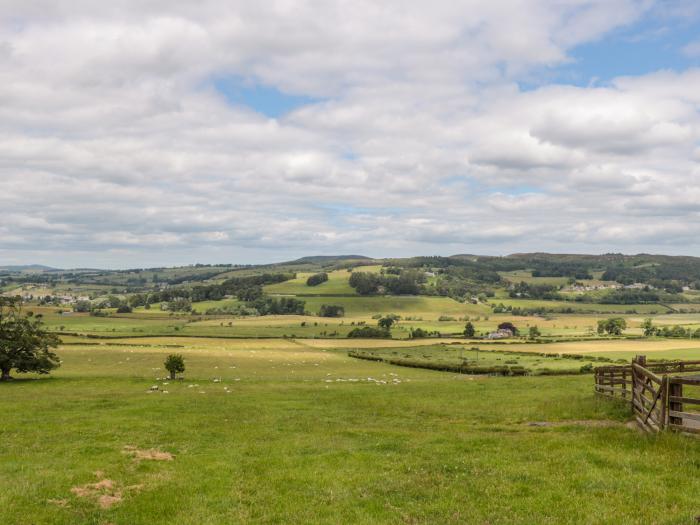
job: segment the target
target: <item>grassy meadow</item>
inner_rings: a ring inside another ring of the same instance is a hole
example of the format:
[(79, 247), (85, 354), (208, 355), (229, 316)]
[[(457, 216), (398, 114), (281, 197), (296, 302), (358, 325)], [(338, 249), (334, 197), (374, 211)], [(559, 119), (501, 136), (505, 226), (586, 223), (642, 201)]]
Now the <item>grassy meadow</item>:
[[(111, 308), (102, 316), (61, 311), (66, 308), (31, 306), (43, 316), (48, 330), (61, 336), (61, 367), (48, 376), (15, 374), (19, 379), (0, 385), (0, 473), (0, 507), (5, 524), (153, 525), (163, 523), (214, 525), (233, 523), (298, 524), (452, 524), (689, 524), (700, 511), (700, 441), (676, 434), (644, 435), (635, 428), (629, 405), (595, 397), (591, 373), (581, 373), (581, 367), (629, 360), (641, 353), (652, 359), (700, 359), (700, 339), (642, 338), (642, 322), (650, 316), (656, 326), (700, 327), (700, 313), (657, 304), (613, 305), (515, 299), (500, 296), (478, 304), (431, 296), (359, 296), (349, 286), (347, 269), (329, 271), (329, 281), (309, 288), (305, 280), (316, 271), (311, 264), (299, 263), (288, 268), (299, 272), (296, 279), (263, 287), (271, 297), (294, 296), (305, 301), (306, 315), (235, 316), (205, 315), (206, 311), (238, 306), (237, 298), (193, 303), (193, 313), (168, 313), (155, 306), (119, 315)], [(435, 364), (519, 367), (527, 376), (463, 375), (350, 357), (350, 353)], [(376, 326), (379, 316), (398, 315), (389, 339), (351, 339), (347, 333), (359, 326)], [(511, 321), (524, 335), (535, 325), (542, 336), (491, 341), (480, 337)], [(597, 321), (614, 315), (626, 318), (625, 337), (597, 337)], [(182, 353), (187, 364), (183, 380), (165, 380), (164, 359), (170, 353)], [(540, 317), (494, 313), (490, 305), (502, 303), (515, 307), (550, 309)], [(250, 274), (250, 269), (190, 268), (193, 275), (222, 270), (213, 280)], [(562, 278), (535, 278), (521, 271), (502, 273), (513, 282), (558, 283)], [(318, 317), (323, 304), (343, 306), (343, 318)], [(477, 337), (468, 341), (462, 335), (467, 320), (473, 323)], [(432, 333), (432, 338), (408, 339), (416, 327)], [(140, 275), (150, 282), (163, 271)], [(378, 272), (381, 266), (362, 266), (362, 271)], [(127, 272), (118, 277), (124, 281), (138, 277)], [(570, 314), (551, 311), (571, 307)]]
[[(677, 435), (645, 436), (630, 426), (627, 406), (594, 397), (591, 376), (523, 377), (470, 376), (401, 367), (349, 358), (345, 348), (335, 348), (333, 340), (235, 340), (168, 337), (94, 343), (76, 338), (59, 349), (64, 365), (49, 377), (21, 379), (2, 386), (0, 405), (5, 418), (0, 433), (0, 505), (5, 523), (59, 524), (384, 523), (689, 523), (698, 511), (700, 448), (697, 441)], [(163, 358), (170, 352), (182, 352), (188, 365), (184, 381), (164, 381)]]

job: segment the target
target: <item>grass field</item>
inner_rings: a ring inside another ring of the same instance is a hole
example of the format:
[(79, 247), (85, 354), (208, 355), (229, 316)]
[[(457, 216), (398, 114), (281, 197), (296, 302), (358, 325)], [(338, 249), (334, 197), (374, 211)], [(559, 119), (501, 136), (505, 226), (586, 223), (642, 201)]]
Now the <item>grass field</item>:
[(407, 366), (418, 366), (441, 365), (470, 367), (475, 373), (479, 373), (479, 368), (483, 368), (483, 373), (491, 373), (495, 371), (494, 367), (507, 367), (511, 369), (520, 369), (521, 375), (526, 373), (532, 375), (548, 373), (580, 373), (582, 366), (592, 366), (601, 364), (592, 356), (582, 359), (569, 357), (565, 354), (556, 357), (544, 356), (531, 352), (517, 352), (517, 346), (499, 351), (487, 346), (467, 345), (453, 345), (439, 344), (430, 345), (365, 349), (356, 353), (361, 356), (376, 357), (397, 364), (403, 363)]
[[(627, 426), (628, 407), (594, 397), (591, 376), (501, 378), (462, 376), (351, 359), (330, 341), (247, 340), (159, 338), (114, 341), (109, 344), (68, 345), (60, 349), (64, 365), (49, 378), (21, 380), (1, 385), (0, 408), (5, 417), (0, 432), (0, 503), (4, 523), (128, 525), (170, 523), (199, 525), (229, 523), (456, 523), (522, 524), (543, 523), (690, 523), (698, 511), (700, 448), (695, 440), (675, 435), (648, 437)], [(184, 354), (187, 364), (185, 381), (161, 381), (164, 355), (176, 351)], [(148, 393), (153, 384), (161, 390)]]
[(339, 270), (328, 273), (328, 281), (315, 286), (309, 286), (306, 284), (307, 280), (315, 272), (307, 273), (298, 273), (297, 278), (292, 280), (270, 285), (264, 287), (265, 292), (271, 294), (294, 295), (305, 295), (309, 294), (316, 295), (357, 295), (354, 289), (349, 284), (349, 278), (351, 273), (345, 270)]

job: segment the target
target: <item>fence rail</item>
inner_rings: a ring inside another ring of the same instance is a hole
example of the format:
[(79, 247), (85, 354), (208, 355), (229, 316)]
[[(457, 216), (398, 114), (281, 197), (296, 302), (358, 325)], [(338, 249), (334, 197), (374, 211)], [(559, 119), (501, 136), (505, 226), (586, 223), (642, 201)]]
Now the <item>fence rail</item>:
[(642, 429), (649, 432), (659, 432), (666, 429), (700, 435), (700, 375), (694, 376), (679, 375), (700, 371), (700, 361), (679, 361), (659, 363), (647, 363), (645, 356), (637, 356), (630, 365), (616, 366), (603, 366), (595, 369), (595, 392), (605, 396), (629, 400), (637, 422)]

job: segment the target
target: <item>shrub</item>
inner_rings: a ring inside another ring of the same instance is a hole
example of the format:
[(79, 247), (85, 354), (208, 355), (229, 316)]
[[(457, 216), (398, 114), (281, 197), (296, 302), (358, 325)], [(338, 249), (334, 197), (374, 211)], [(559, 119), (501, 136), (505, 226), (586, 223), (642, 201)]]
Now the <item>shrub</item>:
[(391, 338), (391, 335), (389, 331), (381, 328), (372, 327), (368, 326), (361, 327), (355, 328), (348, 333), (348, 338)]
[(324, 282), (328, 281), (328, 274), (324, 272), (320, 272), (322, 273), (315, 274), (309, 277), (306, 282), (307, 286), (316, 286), (321, 284)]
[(321, 317), (344, 317), (344, 307), (339, 305), (327, 305), (323, 304), (320, 309), (318, 315)]

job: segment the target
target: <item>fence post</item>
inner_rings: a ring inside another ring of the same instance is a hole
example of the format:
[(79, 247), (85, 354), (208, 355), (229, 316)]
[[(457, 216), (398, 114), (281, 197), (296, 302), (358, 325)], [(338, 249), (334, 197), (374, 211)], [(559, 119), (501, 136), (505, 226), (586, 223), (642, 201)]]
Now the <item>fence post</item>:
[[(675, 383), (671, 379), (669, 385), (669, 396), (672, 397), (683, 398), (683, 385), (679, 383)], [(669, 401), (669, 411), (683, 412), (683, 406), (682, 402), (676, 401)], [(669, 423), (675, 425), (683, 425), (683, 417), (671, 416), (669, 414)]]
[(669, 378), (667, 375), (663, 375), (662, 377), (660, 402), (661, 400), (661, 409), (659, 425), (661, 430), (666, 429), (668, 424), (668, 406), (669, 398), (668, 400), (669, 386)]

